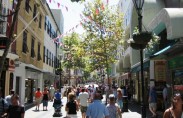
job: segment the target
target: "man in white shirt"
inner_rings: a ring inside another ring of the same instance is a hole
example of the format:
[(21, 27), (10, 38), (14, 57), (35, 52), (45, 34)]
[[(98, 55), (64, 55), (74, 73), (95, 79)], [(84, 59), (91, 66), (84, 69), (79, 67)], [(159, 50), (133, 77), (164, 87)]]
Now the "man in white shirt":
[(13, 91), (12, 89), (10, 92), (10, 95), (6, 96), (5, 99), (7, 102), (8, 106), (11, 105), (12, 105), (11, 102), (11, 98), (15, 93), (14, 89)]
[(89, 95), (86, 91), (85, 93), (85, 88), (82, 88), (81, 93), (80, 93), (78, 98), (78, 102), (80, 106), (80, 109), (82, 114), (82, 118), (85, 118), (86, 116), (87, 106), (87, 102), (89, 99)]

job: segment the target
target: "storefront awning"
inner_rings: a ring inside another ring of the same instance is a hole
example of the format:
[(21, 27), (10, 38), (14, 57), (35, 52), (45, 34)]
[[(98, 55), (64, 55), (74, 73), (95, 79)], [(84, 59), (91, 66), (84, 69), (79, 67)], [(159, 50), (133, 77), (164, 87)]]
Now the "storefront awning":
[[(141, 71), (141, 64), (139, 63), (131, 67), (131, 73), (135, 73), (136, 72)], [(144, 70), (149, 67), (150, 67), (150, 63), (149, 59), (145, 60), (144, 59), (143, 70)]]
[(26, 64), (25, 67), (25, 69), (33, 71), (42, 72), (42, 70), (31, 64)]
[(167, 32), (167, 39), (171, 40), (172, 39), (176, 39), (182, 37), (183, 37), (183, 32), (182, 27), (183, 29), (183, 22), (182, 24), (183, 18), (183, 8), (165, 8), (161, 10), (154, 18), (150, 23), (148, 26), (148, 29), (149, 27), (150, 31), (154, 31), (157, 35), (158, 34), (166, 28)]
[(173, 43), (162, 49), (150, 56), (151, 59), (162, 59), (166, 57), (167, 56), (176, 55), (174, 54), (182, 53), (183, 51), (183, 47), (182, 49), (183, 45), (183, 40), (178, 40), (180, 41), (177, 41)]

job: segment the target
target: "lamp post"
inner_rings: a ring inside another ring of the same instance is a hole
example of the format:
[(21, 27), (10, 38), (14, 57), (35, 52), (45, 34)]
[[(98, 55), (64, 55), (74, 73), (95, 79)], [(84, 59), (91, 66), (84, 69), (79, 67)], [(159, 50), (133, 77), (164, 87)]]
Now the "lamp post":
[[(143, 118), (146, 118), (146, 112), (145, 101), (144, 97), (145, 99), (144, 92), (144, 80), (143, 65), (143, 51), (144, 45), (142, 44), (138, 45), (140, 46), (140, 57), (141, 71), (141, 76), (142, 90), (142, 94), (141, 109), (141, 115), (142, 113), (141, 117)], [(143, 32), (142, 31), (142, 9), (144, 4), (144, 0), (132, 0), (134, 4), (134, 6), (137, 12), (138, 18), (138, 23), (139, 33)]]
[(62, 65), (61, 60), (62, 62), (62, 55), (59, 55), (60, 57), (59, 69), (60, 81), (60, 88), (58, 89), (61, 89), (62, 85)]

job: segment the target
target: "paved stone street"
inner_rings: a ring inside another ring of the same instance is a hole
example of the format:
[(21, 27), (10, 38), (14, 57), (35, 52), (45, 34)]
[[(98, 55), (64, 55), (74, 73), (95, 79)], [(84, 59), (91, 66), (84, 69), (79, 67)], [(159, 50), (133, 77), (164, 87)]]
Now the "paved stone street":
[[(43, 111), (42, 108), (42, 103), (40, 107), (40, 111), (36, 111), (35, 108), (36, 107), (29, 108), (31, 109), (26, 110), (25, 118), (50, 118), (54, 117), (52, 116), (54, 112), (54, 108), (52, 106), (53, 102), (49, 102), (48, 105), (48, 111)], [(128, 112), (124, 112), (122, 115), (123, 118), (141, 118), (140, 110), (141, 110), (139, 105), (136, 103), (129, 103), (129, 108)], [(65, 107), (66, 101), (67, 101), (65, 97), (62, 99), (63, 103), (64, 107), (63, 105), (61, 112), (62, 110), (62, 118), (66, 116)], [(81, 113), (82, 112), (78, 111), (77, 117), (72, 117), (75, 118), (81, 118)], [(147, 118), (150, 118), (151, 114), (149, 112), (147, 107)], [(104, 98), (102, 101), (104, 104), (105, 102), (105, 95)], [(158, 117), (161, 118), (161, 117), (162, 116)]]

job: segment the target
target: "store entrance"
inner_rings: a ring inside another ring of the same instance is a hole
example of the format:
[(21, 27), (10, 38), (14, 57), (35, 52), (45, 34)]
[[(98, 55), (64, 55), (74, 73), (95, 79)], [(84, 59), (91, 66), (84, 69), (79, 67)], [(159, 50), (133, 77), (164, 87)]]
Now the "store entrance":
[(34, 95), (33, 97), (34, 89), (34, 80), (32, 79), (26, 79), (25, 84), (25, 103), (32, 103), (33, 101), (33, 99)]

